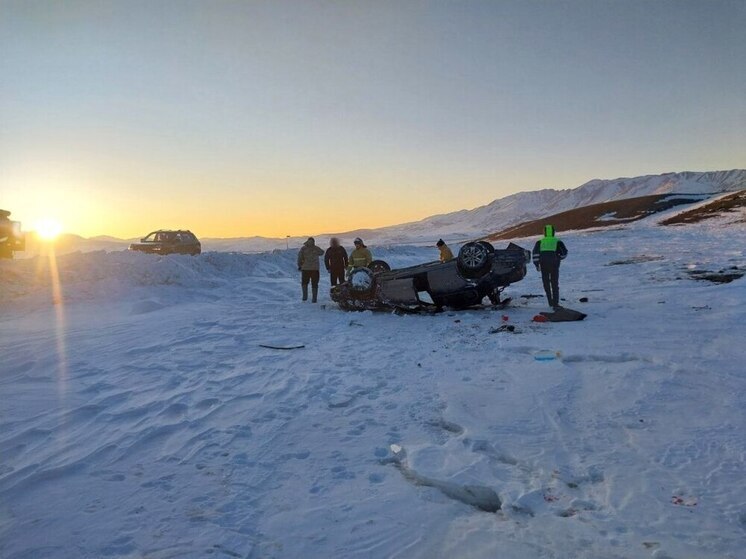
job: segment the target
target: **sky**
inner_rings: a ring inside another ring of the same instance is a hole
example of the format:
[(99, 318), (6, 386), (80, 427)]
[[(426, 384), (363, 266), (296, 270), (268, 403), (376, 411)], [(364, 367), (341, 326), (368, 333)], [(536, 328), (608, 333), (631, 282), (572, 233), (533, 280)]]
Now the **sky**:
[(738, 1), (421, 1), (191, 1), (51, 2), (0, 0), (0, 205), (29, 228), (40, 219), (58, 219), (70, 233), (138, 238), (157, 228), (188, 228), (203, 237), (304, 235), (389, 225), (480, 205), (521, 190), (576, 187), (587, 180), (688, 170), (703, 171), (746, 167), (746, 2)]

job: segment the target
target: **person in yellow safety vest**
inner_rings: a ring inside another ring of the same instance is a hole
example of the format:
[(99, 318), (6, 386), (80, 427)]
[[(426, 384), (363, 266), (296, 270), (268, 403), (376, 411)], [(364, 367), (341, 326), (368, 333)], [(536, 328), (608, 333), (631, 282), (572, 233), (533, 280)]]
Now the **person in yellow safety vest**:
[(440, 257), (439, 255), (440, 262), (445, 262), (453, 259), (454, 256), (451, 250), (442, 239), (439, 239), (436, 244), (440, 252)]
[(543, 285), (549, 305), (555, 310), (560, 309), (559, 278), (560, 262), (567, 257), (568, 251), (565, 245), (560, 239), (555, 236), (555, 229), (553, 225), (547, 224), (544, 227), (544, 237), (535, 243), (533, 250), (533, 262), (537, 270), (541, 272)]
[(348, 271), (357, 268), (368, 267), (373, 260), (372, 252), (366, 247), (361, 238), (357, 237), (354, 241), (355, 249), (350, 253), (349, 260)]

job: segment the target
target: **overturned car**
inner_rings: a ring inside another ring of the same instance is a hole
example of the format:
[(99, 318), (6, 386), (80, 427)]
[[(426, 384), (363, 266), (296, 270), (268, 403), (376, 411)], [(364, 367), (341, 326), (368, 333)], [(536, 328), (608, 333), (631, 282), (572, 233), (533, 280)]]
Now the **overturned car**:
[(506, 249), (495, 249), (488, 241), (469, 242), (460, 249), (457, 258), (444, 262), (433, 262), (396, 270), (391, 270), (387, 263), (381, 260), (374, 261), (366, 268), (353, 269), (346, 282), (331, 288), (331, 297), (343, 310), (380, 310), (389, 309), (405, 311), (436, 310), (445, 307), (461, 309), (480, 304), (486, 296), (492, 304), (500, 304), (500, 294), (505, 287), (524, 278), (526, 274), (526, 265), (531, 259), (531, 252), (511, 242)]

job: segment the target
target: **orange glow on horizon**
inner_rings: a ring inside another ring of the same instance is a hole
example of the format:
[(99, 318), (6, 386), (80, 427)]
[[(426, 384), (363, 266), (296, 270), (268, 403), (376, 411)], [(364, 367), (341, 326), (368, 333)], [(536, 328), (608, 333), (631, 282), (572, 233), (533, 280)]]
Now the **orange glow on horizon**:
[(186, 198), (170, 201), (167, 196), (160, 196), (151, 203), (143, 203), (143, 196), (135, 196), (126, 191), (109, 200), (95, 192), (91, 195), (74, 188), (38, 189), (33, 196), (18, 196), (3, 202), (3, 208), (13, 211), (13, 218), (22, 221), (24, 231), (36, 231), (41, 241), (53, 241), (63, 232), (87, 237), (110, 236), (125, 239), (138, 239), (157, 229), (189, 229), (202, 238), (229, 238), (258, 236), (272, 238), (339, 233), (361, 229), (371, 229), (420, 220), (431, 215), (463, 208), (449, 208), (447, 200), (434, 196), (412, 194), (397, 196), (397, 203), (382, 203), (381, 197), (394, 197), (389, 193), (373, 196), (369, 187), (340, 195), (317, 194), (315, 188), (309, 187), (307, 195), (284, 195), (278, 192), (242, 193), (231, 198), (216, 195), (201, 199)]

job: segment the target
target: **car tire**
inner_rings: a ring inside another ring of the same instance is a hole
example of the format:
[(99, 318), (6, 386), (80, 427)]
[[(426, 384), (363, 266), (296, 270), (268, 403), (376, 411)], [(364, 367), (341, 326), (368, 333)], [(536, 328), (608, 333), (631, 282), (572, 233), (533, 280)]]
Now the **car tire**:
[(391, 268), (388, 263), (382, 260), (374, 260), (366, 267), (374, 273), (389, 272)]
[(359, 295), (366, 294), (373, 291), (375, 284), (373, 272), (367, 268), (356, 268), (351, 271), (348, 280), (350, 290)]
[(487, 249), (489, 253), (493, 253), (496, 251), (495, 250), (494, 246), (490, 243), (486, 241), (478, 241), (477, 243), (483, 246)]
[(457, 261), (459, 269), (466, 278), (477, 278), (483, 276), (488, 270), (490, 263), (490, 252), (488, 247), (489, 243), (475, 242), (469, 242), (462, 246), (457, 257)]

